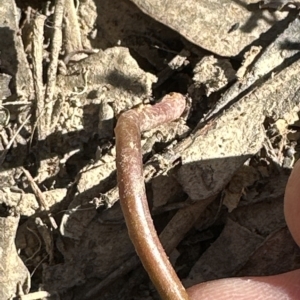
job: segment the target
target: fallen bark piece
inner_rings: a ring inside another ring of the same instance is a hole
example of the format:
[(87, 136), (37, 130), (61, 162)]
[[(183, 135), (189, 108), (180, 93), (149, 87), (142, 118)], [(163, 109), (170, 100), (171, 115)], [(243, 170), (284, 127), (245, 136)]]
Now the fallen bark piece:
[(12, 94), (17, 94), (18, 98), (31, 99), (33, 98), (33, 81), (27, 60), (25, 54), (21, 37), (18, 33), (19, 29), (19, 12), (14, 1), (8, 0), (1, 1), (0, 12), (0, 38), (1, 42), (0, 47), (1, 70), (5, 70), (3, 72), (12, 76), (10, 84), (10, 88), (12, 88)]
[(0, 274), (0, 299), (11, 299), (17, 296), (18, 287), (16, 286), (20, 285), (25, 293), (28, 293), (30, 286), (30, 277), (29, 273), (27, 269), (18, 255), (15, 244), (15, 237), (18, 224), (20, 217), (9, 216), (5, 217), (0, 217), (0, 259), (1, 263)]
[[(14, 209), (18, 213), (23, 216), (30, 216), (34, 214), (38, 211), (40, 207), (35, 195), (30, 193), (24, 193), (20, 192), (12, 191), (7, 187), (3, 187), (0, 191), (0, 195), (1, 203), (5, 203), (9, 207)], [(66, 189), (56, 189), (52, 190), (43, 192), (44, 197), (47, 203), (51, 211), (53, 206), (58, 203), (61, 202), (66, 195), (67, 191)]]
[[(238, 72), (238, 76), (239, 80), (229, 89), (224, 94), (209, 113), (204, 117), (201, 123), (220, 113), (223, 109), (228, 107), (239, 100), (246, 92), (249, 93), (254, 90), (265, 81), (284, 69), (293, 59), (299, 53), (299, 48), (289, 46), (299, 44), (300, 40), (298, 33), (300, 29), (300, 20), (296, 17), (282, 33), (278, 35), (274, 41), (264, 51), (260, 51), (260, 49), (253, 49), (249, 52), (259, 52), (255, 58), (255, 62), (252, 66), (248, 68), (246, 61)], [(245, 54), (245, 61), (247, 58), (251, 53)]]
[(260, 10), (257, 0), (248, 0), (238, 1), (230, 0), (214, 1), (210, 0), (200, 1), (194, 0), (190, 1), (146, 0), (131, 0), (145, 13), (158, 21), (175, 30), (187, 39), (197, 45), (222, 56), (232, 56), (236, 55), (243, 49), (250, 44), (277, 22), (287, 16), (287, 12), (273, 12), (266, 10)]
[[(253, 253), (252, 253), (247, 262), (235, 275), (239, 277), (248, 276), (268, 276), (274, 274), (278, 274), (288, 272), (288, 271), (298, 269), (300, 266), (299, 257), (300, 253), (300, 249), (293, 239), (287, 227), (283, 227), (278, 230), (273, 232), (267, 237), (259, 248)], [(268, 253), (268, 257), (266, 257), (266, 253)]]
[(5, 74), (0, 74), (0, 100), (2, 100), (10, 96), (11, 96), (11, 92), (9, 88), (9, 84), (12, 77), (12, 76)]
[(299, 60), (297, 60), (260, 86), (253, 92), (243, 97), (220, 116), (212, 119), (205, 127), (196, 131), (195, 136), (191, 138), (191, 144), (180, 153), (182, 165), (179, 170), (177, 178), (185, 191), (192, 200), (202, 200), (214, 195), (221, 191), (230, 180), (239, 167), (249, 158), (256, 154), (262, 147), (265, 136), (263, 124), (265, 119), (269, 116), (276, 120), (284, 117), (288, 114), (299, 111), (300, 95), (298, 84), (300, 77), (299, 68), (300, 64)]
[(143, 171), (141, 141), (141, 131), (148, 130), (163, 123), (177, 119), (181, 116), (185, 108), (185, 98), (181, 95), (177, 93), (173, 93), (164, 97), (160, 103), (151, 107), (146, 107), (142, 111), (134, 110), (127, 111), (121, 115), (115, 128), (116, 142), (116, 158), (118, 183), (121, 205), (126, 222), (130, 237), (140, 258), (152, 281), (163, 299), (183, 300), (188, 298), (187, 294), (168, 259), (168, 258), (157, 236), (150, 213), (145, 192), (145, 187), (143, 175)]
[[(281, 195), (275, 199), (270, 199), (269, 195), (260, 203), (254, 203), (251, 205), (239, 207), (230, 214), (224, 229), (218, 238), (206, 251), (195, 264), (185, 282), (187, 286), (206, 281), (235, 276), (247, 264), (248, 273), (239, 274), (239, 276), (246, 276), (271, 275), (276, 274), (276, 270), (283, 272), (291, 270), (292, 263), (292, 259), (287, 259), (285, 263), (279, 264), (281, 266), (276, 266), (278, 261), (278, 256), (283, 257), (283, 253), (287, 253), (282, 248), (282, 237), (273, 243), (281, 243), (281, 247), (274, 251), (273, 247), (269, 247), (272, 243), (268, 243), (268, 239), (276, 232), (285, 226), (283, 210), (283, 190)], [(251, 269), (251, 261), (253, 258), (253, 265), (258, 262), (260, 257), (261, 268), (255, 269)], [(266, 268), (266, 265), (272, 265), (272, 268)], [(259, 269), (264, 270), (259, 274)], [(224, 251), (224, 245), (226, 245), (226, 251)], [(289, 249), (291, 249), (289, 241)]]
[[(187, 279), (184, 281), (185, 285), (189, 287), (193, 285), (205, 281), (228, 277), (245, 263), (250, 255), (255, 251), (264, 240), (262, 236), (248, 229), (229, 219), (228, 220), (226, 226), (219, 237), (208, 250), (204, 253), (193, 267)], [(226, 245), (226, 249), (224, 249), (224, 245)]]
[[(68, 76), (58, 74), (57, 81), (55, 97), (64, 99), (58, 108), (53, 121), (58, 130), (72, 131), (84, 128), (86, 132), (95, 132), (95, 122), (114, 122), (112, 117), (118, 115), (121, 111), (130, 109), (146, 101), (151, 97), (152, 91), (151, 86), (156, 80), (155, 76), (149, 73), (144, 72), (130, 54), (129, 49), (122, 47), (113, 47), (91, 55), (87, 58), (75, 64), (68, 67)], [(100, 114), (104, 119), (99, 120), (99, 111), (98, 105), (110, 105), (113, 111), (108, 113), (111, 117), (108, 120), (106, 114)], [(113, 130), (106, 133), (106, 138), (113, 137)], [(85, 90), (82, 94), (74, 89)], [(103, 135), (101, 128), (99, 134)], [(78, 104), (74, 105), (77, 100)], [(64, 115), (63, 119), (60, 115)], [(100, 127), (104, 127), (102, 123)], [(113, 128), (109, 125), (108, 128)]]

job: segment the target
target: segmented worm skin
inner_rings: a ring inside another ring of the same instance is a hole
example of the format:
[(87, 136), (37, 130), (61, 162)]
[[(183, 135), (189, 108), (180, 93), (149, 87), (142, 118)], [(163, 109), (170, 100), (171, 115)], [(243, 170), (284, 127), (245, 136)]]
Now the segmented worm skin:
[(143, 173), (141, 141), (141, 131), (149, 130), (159, 125), (179, 118), (185, 109), (186, 103), (184, 96), (178, 93), (172, 93), (165, 96), (160, 103), (147, 107), (140, 111), (134, 109), (124, 112), (119, 118), (115, 129), (116, 143), (116, 157), (118, 184), (121, 205), (130, 237), (141, 260), (153, 283), (163, 300), (184, 300), (189, 298), (186, 292), (172, 266), (160, 242), (153, 224), (149, 209), (145, 191), (145, 187)]

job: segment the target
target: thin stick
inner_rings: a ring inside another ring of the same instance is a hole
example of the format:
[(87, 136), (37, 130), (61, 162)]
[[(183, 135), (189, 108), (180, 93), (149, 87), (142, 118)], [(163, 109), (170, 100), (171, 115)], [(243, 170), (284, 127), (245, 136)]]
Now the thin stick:
[(97, 295), (101, 292), (101, 290), (114, 282), (116, 282), (119, 277), (124, 276), (124, 275), (129, 273), (131, 270), (140, 265), (140, 261), (136, 255), (134, 255), (126, 261), (118, 268), (111, 273), (104, 279), (98, 284), (90, 290), (85, 294), (85, 300), (89, 300), (96, 299)]
[(116, 159), (119, 190), (121, 205), (129, 233), (130, 237), (141, 260), (152, 281), (157, 289), (163, 300), (184, 300), (189, 299), (187, 294), (171, 264), (160, 242), (153, 224), (149, 209), (145, 192), (145, 188), (143, 174), (142, 157), (141, 140), (140, 135), (142, 131), (148, 130), (159, 125), (179, 118), (185, 109), (186, 102), (184, 97), (181, 94), (173, 93), (164, 97), (161, 102), (151, 107), (147, 107), (140, 112), (136, 110), (131, 110), (126, 112), (121, 115), (115, 128), (116, 142)]
[[(43, 50), (44, 32), (43, 30), (46, 17), (47, 16), (38, 14), (34, 20), (33, 25), (32, 51), (33, 73), (34, 85), (35, 93), (37, 104), (37, 116), (41, 116), (44, 110), (45, 105), (44, 98), (43, 71)], [(45, 139), (47, 134), (47, 124), (45, 124), (45, 118), (38, 118), (37, 122), (38, 130), (38, 139), (41, 140)]]
[(53, 294), (48, 293), (50, 292), (44, 291), (40, 291), (32, 293), (26, 295), (22, 295), (17, 298), (17, 299), (24, 300), (35, 300), (47, 298), (53, 296)]
[(56, 82), (56, 79), (58, 63), (59, 51), (60, 53), (62, 42), (62, 24), (64, 12), (65, 0), (56, 0), (55, 5), (54, 25), (53, 40), (52, 38), (51, 60), (48, 69), (47, 76), (48, 74), (48, 80), (46, 88), (45, 99), (45, 123), (47, 127), (47, 134), (50, 133), (53, 105), (52, 101), (53, 99)]
[(82, 49), (82, 45), (80, 27), (78, 20), (77, 14), (77, 10), (75, 6), (74, 0), (65, 0), (65, 10), (66, 12), (64, 20), (64, 46), (67, 54), (72, 52), (78, 50)]
[(12, 145), (15, 139), (20, 132), (21, 130), (25, 125), (28, 121), (30, 119), (31, 115), (28, 115), (28, 116), (20, 126), (15, 133), (8, 144), (6, 145), (5, 149), (2, 153), (0, 157), (0, 166), (1, 166), (5, 159), (6, 155), (8, 151)]
[(49, 219), (51, 225), (55, 231), (58, 227), (56, 223), (49, 210), (49, 207), (47, 203), (43, 193), (41, 191), (31, 175), (25, 168), (21, 167), (22, 170), (26, 177), (41, 207), (43, 207), (43, 209), (47, 211), (47, 215)]
[(42, 243), (37, 233), (35, 233), (35, 231), (29, 227), (27, 226), (26, 225), (27, 230), (31, 232), (36, 238), (37, 239), (39, 244), (38, 248), (30, 257), (26, 259), (25, 264), (28, 260), (32, 260), (41, 249)]

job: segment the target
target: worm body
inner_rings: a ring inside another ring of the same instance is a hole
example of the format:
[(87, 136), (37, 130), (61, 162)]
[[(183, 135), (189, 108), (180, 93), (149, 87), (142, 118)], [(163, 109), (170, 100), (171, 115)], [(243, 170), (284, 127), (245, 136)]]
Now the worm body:
[(187, 294), (171, 264), (160, 242), (153, 224), (146, 197), (143, 173), (141, 142), (141, 132), (150, 129), (159, 125), (179, 118), (185, 109), (186, 102), (183, 95), (176, 93), (171, 93), (163, 98), (161, 102), (153, 106), (147, 107), (139, 112), (134, 109), (125, 112), (119, 117), (117, 125), (115, 129), (116, 141), (116, 157), (118, 184), (121, 205), (130, 237), (141, 260), (153, 283), (163, 300), (185, 300), (189, 299)]

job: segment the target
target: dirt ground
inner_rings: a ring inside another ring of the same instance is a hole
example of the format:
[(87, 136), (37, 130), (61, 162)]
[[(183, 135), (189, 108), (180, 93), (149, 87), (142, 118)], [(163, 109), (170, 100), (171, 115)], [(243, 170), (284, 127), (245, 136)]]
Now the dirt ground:
[(289, 175), (299, 155), (300, 125), (299, 117), (300, 83), (300, 22), (297, 2), (234, 0), (210, 1), (69, 0), (37, 1), (5, 0), (0, 9), (0, 228), (0, 299), (61, 299), (65, 300), (94, 299), (161, 299), (142, 266), (129, 237), (119, 201), (116, 171), (115, 127), (121, 114), (131, 109), (141, 110), (158, 102), (165, 95), (174, 92), (181, 93), (186, 98), (186, 108), (180, 118), (141, 133), (141, 148), (143, 160), (143, 172), (148, 202), (157, 232), (174, 268), (185, 287), (217, 278), (276, 274), (300, 268), (300, 251), (287, 229), (283, 212), (284, 189)]

